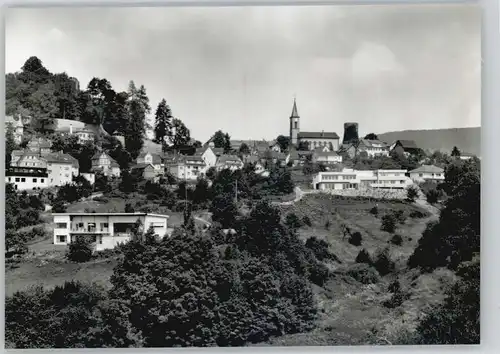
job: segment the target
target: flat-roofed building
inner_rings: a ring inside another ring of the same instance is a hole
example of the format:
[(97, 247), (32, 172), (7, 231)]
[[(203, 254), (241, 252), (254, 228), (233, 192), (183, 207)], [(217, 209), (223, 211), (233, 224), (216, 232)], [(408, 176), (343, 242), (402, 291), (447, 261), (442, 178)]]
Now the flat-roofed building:
[(414, 183), (410, 178), (406, 176), (407, 170), (364, 170), (364, 171), (349, 169), (344, 169), (340, 172), (320, 172), (313, 177), (313, 189), (324, 190), (332, 189), (336, 190), (345, 189), (367, 189), (371, 188), (378, 189), (404, 189)]
[(170, 216), (157, 214), (141, 213), (53, 213), (54, 230), (53, 237), (53, 243), (56, 245), (66, 245), (74, 241), (79, 237), (84, 237), (90, 240), (93, 246), (94, 250), (98, 251), (106, 249), (111, 249), (122, 243), (130, 242), (137, 220), (141, 222), (143, 232), (146, 232), (151, 226), (155, 229), (155, 234), (162, 238), (167, 234), (167, 221)]
[(42, 189), (48, 187), (48, 174), (46, 168), (22, 167), (8, 167), (5, 172), (5, 182), (13, 184), (16, 190), (27, 190)]

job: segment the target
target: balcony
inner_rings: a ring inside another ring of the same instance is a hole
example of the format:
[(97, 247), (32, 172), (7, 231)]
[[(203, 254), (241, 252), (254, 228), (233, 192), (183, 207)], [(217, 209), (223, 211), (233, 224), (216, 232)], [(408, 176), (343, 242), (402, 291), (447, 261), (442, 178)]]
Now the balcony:
[(86, 228), (71, 228), (70, 230), (70, 234), (74, 234), (91, 235), (98, 235), (109, 234), (110, 232), (109, 228), (105, 228), (101, 230), (100, 229), (90, 228), (84, 229)]

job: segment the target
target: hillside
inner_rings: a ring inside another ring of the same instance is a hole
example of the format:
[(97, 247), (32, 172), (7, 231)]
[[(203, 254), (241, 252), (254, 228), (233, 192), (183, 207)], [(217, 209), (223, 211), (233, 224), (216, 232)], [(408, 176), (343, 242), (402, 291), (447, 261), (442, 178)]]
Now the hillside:
[(398, 139), (410, 140), (414, 140), (418, 146), (424, 149), (445, 151), (450, 152), (455, 145), (462, 151), (480, 156), (480, 127), (474, 127), (472, 128), (460, 128), (448, 129), (426, 130), (412, 130), (389, 132), (381, 134), (377, 134), (380, 140), (390, 143)]

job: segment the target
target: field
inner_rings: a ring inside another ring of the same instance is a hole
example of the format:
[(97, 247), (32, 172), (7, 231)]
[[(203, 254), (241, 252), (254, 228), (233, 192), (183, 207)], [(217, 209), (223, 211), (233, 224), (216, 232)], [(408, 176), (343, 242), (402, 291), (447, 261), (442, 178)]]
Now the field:
[[(282, 207), (283, 213), (294, 212), (300, 217), (307, 216), (312, 220), (312, 227), (304, 226), (299, 229), (299, 234), (304, 240), (312, 236), (326, 240), (330, 246), (330, 251), (334, 253), (342, 263), (331, 263), (334, 275), (324, 287), (314, 287), (320, 310), (317, 328), (312, 332), (285, 336), (273, 339), (259, 346), (337, 345), (392, 344), (414, 330), (418, 322), (418, 316), (435, 304), (443, 300), (445, 291), (455, 280), (454, 273), (445, 269), (439, 269), (430, 274), (421, 274), (415, 270), (407, 270), (406, 261), (413, 251), (427, 223), (438, 217), (417, 205), (395, 202), (378, 202), (379, 216), (374, 216), (369, 211), (376, 203), (350, 198), (341, 198), (324, 195), (308, 195), (295, 205)], [(356, 280), (347, 272), (355, 266), (355, 258), (361, 249), (365, 249), (372, 255), (384, 247), (389, 247), (391, 256), (396, 264), (395, 271), (373, 284), (364, 284)], [(396, 234), (402, 235), (403, 241), (400, 246), (389, 244), (392, 234), (380, 230), (381, 215), (392, 210), (402, 210), (407, 214), (417, 210), (427, 214), (422, 218), (407, 218), (404, 224), (397, 225)], [(382, 304), (392, 296), (388, 287), (396, 278), (401, 283), (401, 287), (407, 298), (400, 307), (388, 308)], [(351, 245), (343, 236), (340, 225), (346, 224), (353, 232), (359, 231), (362, 235), (362, 245), (358, 247)]]
[[(445, 291), (454, 281), (454, 274), (441, 268), (430, 274), (421, 274), (416, 271), (407, 269), (406, 264), (428, 222), (438, 216), (433, 208), (424, 208), (418, 203), (412, 205), (396, 201), (373, 201), (330, 196), (322, 194), (310, 194), (295, 203), (281, 206), (283, 216), (290, 212), (296, 213), (301, 220), (305, 215), (311, 219), (311, 226), (301, 226), (298, 232), (303, 240), (313, 236), (327, 241), (331, 250), (341, 262), (327, 263), (334, 274), (324, 286), (314, 288), (320, 311), (317, 328), (311, 332), (275, 338), (261, 345), (285, 346), (312, 345), (388, 344), (413, 330), (418, 322), (418, 316), (433, 304), (442, 301)], [(15, 267), (6, 271), (6, 296), (35, 284), (51, 287), (69, 280), (79, 280), (85, 282), (95, 281), (109, 287), (109, 281), (117, 259), (98, 259), (82, 264), (70, 263), (64, 260), (65, 247), (54, 246), (51, 239), (37, 240), (30, 245), (28, 257)], [(389, 247), (391, 257), (395, 262), (395, 271), (371, 284), (365, 284), (355, 279), (349, 271), (356, 267), (355, 259), (361, 249), (366, 249), (372, 256), (384, 247)], [(395, 233), (402, 236), (403, 242), (398, 246), (389, 243), (394, 235), (380, 230), (381, 218), (384, 214), (395, 210), (401, 210), (408, 216), (402, 225), (398, 224)], [(111, 197), (106, 202), (89, 201), (73, 204), (67, 210), (74, 212), (89, 209), (100, 211), (123, 211), (125, 200)], [(389, 284), (398, 278), (407, 299), (397, 308), (388, 308), (382, 304), (390, 298)], [(341, 225), (349, 226), (352, 233), (361, 232), (363, 245), (357, 247), (350, 244), (343, 236)], [(182, 224), (182, 213), (170, 213), (169, 224), (173, 226)], [(200, 223), (209, 218), (207, 212), (198, 212), (196, 221)], [(374, 205), (378, 206), (378, 216), (369, 213)], [(414, 211), (420, 211), (420, 217), (408, 217)]]

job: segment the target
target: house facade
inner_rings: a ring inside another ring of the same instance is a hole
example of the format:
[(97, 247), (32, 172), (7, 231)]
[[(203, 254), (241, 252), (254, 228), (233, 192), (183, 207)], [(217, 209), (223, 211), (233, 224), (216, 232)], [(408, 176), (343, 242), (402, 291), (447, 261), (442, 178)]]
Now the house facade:
[(107, 154), (104, 152), (97, 152), (92, 158), (92, 169), (95, 171), (101, 170), (105, 176), (120, 177), (120, 169), (118, 163)]
[(437, 182), (441, 182), (445, 180), (444, 169), (433, 165), (424, 165), (420, 167), (409, 172), (409, 175), (412, 180), (418, 183), (429, 181)]
[(240, 169), (244, 166), (243, 162), (238, 156), (232, 155), (221, 155), (218, 159), (216, 165), (216, 169), (219, 171), (226, 169), (233, 171)]
[(29, 150), (24, 152), (21, 156), (14, 161), (14, 160), (10, 161), (12, 166), (23, 167), (27, 167), (46, 168), (47, 166), (47, 162), (45, 158), (44, 158), (37, 152), (29, 151)]
[(27, 145), (27, 150), (28, 150), (34, 153), (38, 153), (42, 157), (50, 153), (51, 151), (52, 142), (49, 140), (42, 137), (38, 137), (40, 138), (35, 138), (29, 141)]
[(405, 156), (418, 154), (420, 150), (415, 141), (411, 140), (397, 140), (391, 144), (389, 148), (390, 152), (394, 151), (401, 154), (404, 154)]
[(76, 240), (77, 237), (84, 237), (91, 240), (94, 250), (98, 251), (106, 249), (111, 249), (122, 243), (129, 242), (132, 236), (132, 231), (138, 219), (143, 226), (143, 232), (146, 232), (151, 225), (159, 237), (163, 238), (167, 232), (167, 224), (168, 216), (155, 214), (141, 213), (53, 213), (54, 230), (53, 233), (53, 243), (56, 245), (67, 245)]
[(358, 153), (365, 152), (370, 158), (381, 156), (389, 156), (389, 147), (386, 143), (376, 140), (360, 139), (359, 144), (357, 149)]
[(337, 164), (342, 162), (342, 156), (338, 155), (335, 151), (331, 151), (330, 151), (326, 146), (317, 148), (313, 151), (312, 158), (312, 162), (327, 165)]
[(201, 156), (192, 155), (194, 156), (182, 156), (172, 163), (170, 165), (168, 168), (169, 172), (176, 178), (180, 180), (194, 181), (206, 174), (207, 166)]
[(137, 176), (141, 177), (145, 179), (150, 180), (154, 179), (158, 174), (159, 172), (152, 164), (148, 163), (144, 163), (142, 164), (138, 164), (134, 166), (132, 166), (131, 170), (131, 174)]
[(85, 127), (81, 129), (77, 129), (74, 133), (74, 135), (78, 137), (78, 142), (83, 145), (87, 143), (88, 142), (93, 142), (96, 136), (94, 131), (86, 127)]
[(209, 146), (205, 146), (196, 150), (195, 155), (196, 156), (201, 156), (201, 157), (207, 166), (208, 168), (213, 167), (215, 167), (217, 162), (217, 156), (215, 152), (214, 153), (214, 149)]
[(47, 170), (44, 168), (13, 167), (8, 167), (5, 172), (5, 183), (13, 183), (15, 190), (30, 190), (48, 188), (48, 177)]
[(148, 164), (152, 165), (154, 169), (158, 172), (162, 171), (164, 169), (164, 165), (162, 161), (162, 159), (160, 155), (148, 152), (146, 152), (140, 154), (137, 159), (137, 164)]
[(364, 189), (368, 189), (372, 188), (377, 189), (404, 189), (413, 184), (412, 180), (406, 176), (406, 170), (374, 170), (362, 171), (350, 169), (344, 169), (340, 172), (320, 172), (313, 177), (313, 189), (320, 190)]
[(57, 153), (53, 153), (46, 156), (45, 158), (47, 162), (47, 170), (49, 181), (49, 186), (60, 186), (72, 183), (74, 177), (78, 176), (79, 172), (79, 164), (77, 160), (68, 154), (64, 154), (61, 152)]

